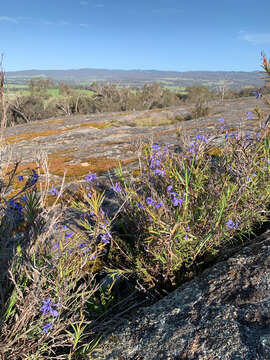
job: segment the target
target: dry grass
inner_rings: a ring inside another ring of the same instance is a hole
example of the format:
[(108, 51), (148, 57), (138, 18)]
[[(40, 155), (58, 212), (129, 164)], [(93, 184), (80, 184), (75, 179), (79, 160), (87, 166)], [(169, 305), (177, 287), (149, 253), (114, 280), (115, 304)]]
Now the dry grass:
[(157, 126), (168, 125), (173, 124), (179, 122), (176, 119), (167, 117), (145, 117), (141, 118), (137, 118), (135, 121), (137, 126)]

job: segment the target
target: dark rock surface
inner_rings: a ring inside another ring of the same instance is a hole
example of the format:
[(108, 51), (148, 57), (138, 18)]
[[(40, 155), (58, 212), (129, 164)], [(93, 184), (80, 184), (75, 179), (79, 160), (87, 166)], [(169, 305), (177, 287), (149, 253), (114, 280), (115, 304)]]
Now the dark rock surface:
[(270, 234), (268, 230), (236, 254), (206, 270), (200, 275), (181, 286), (176, 290), (152, 306), (143, 308), (137, 311), (111, 334), (107, 335), (100, 347), (94, 351), (92, 359), (113, 360), (154, 360), (158, 359), (183, 360), (190, 360), (194, 359), (203, 360), (265, 360), (270, 359)]

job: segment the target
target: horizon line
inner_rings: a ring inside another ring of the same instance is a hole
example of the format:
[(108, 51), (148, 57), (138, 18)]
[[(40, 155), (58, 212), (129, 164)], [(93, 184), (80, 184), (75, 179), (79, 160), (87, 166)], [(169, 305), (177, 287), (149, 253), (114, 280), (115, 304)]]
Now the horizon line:
[(83, 68), (76, 68), (56, 69), (35, 69), (11, 70), (5, 70), (6, 73), (18, 72), (35, 71), (70, 71), (91, 70), (95, 70), (116, 71), (122, 71), (126, 72), (131, 71), (146, 71), (167, 72), (180, 72), (178, 73), (187, 72), (248, 72), (246, 73), (255, 72), (262, 72), (264, 71), (254, 70), (247, 71), (243, 70), (181, 70), (183, 71), (177, 70), (169, 70), (149, 69), (117, 69), (101, 68), (97, 68), (85, 67)]

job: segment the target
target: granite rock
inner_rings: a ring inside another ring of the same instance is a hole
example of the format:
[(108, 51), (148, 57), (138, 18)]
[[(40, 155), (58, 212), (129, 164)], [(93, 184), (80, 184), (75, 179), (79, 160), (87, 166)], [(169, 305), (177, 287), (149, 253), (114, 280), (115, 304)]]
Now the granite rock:
[(164, 298), (153, 305), (138, 310), (128, 319), (111, 333), (106, 335), (101, 344), (93, 353), (92, 359), (113, 360), (154, 360), (158, 359), (183, 360), (195, 359), (202, 360), (265, 360), (270, 359), (270, 233), (268, 230), (235, 254), (209, 268), (192, 280), (184, 284)]

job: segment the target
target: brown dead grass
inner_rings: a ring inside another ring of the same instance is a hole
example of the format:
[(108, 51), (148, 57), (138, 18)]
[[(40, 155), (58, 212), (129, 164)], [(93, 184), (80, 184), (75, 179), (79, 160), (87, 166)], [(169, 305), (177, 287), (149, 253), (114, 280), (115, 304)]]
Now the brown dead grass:
[(150, 117), (143, 117), (135, 120), (137, 126), (156, 126), (169, 125), (179, 121), (176, 121), (178, 120), (167, 118), (169, 117), (156, 117), (158, 118)]

